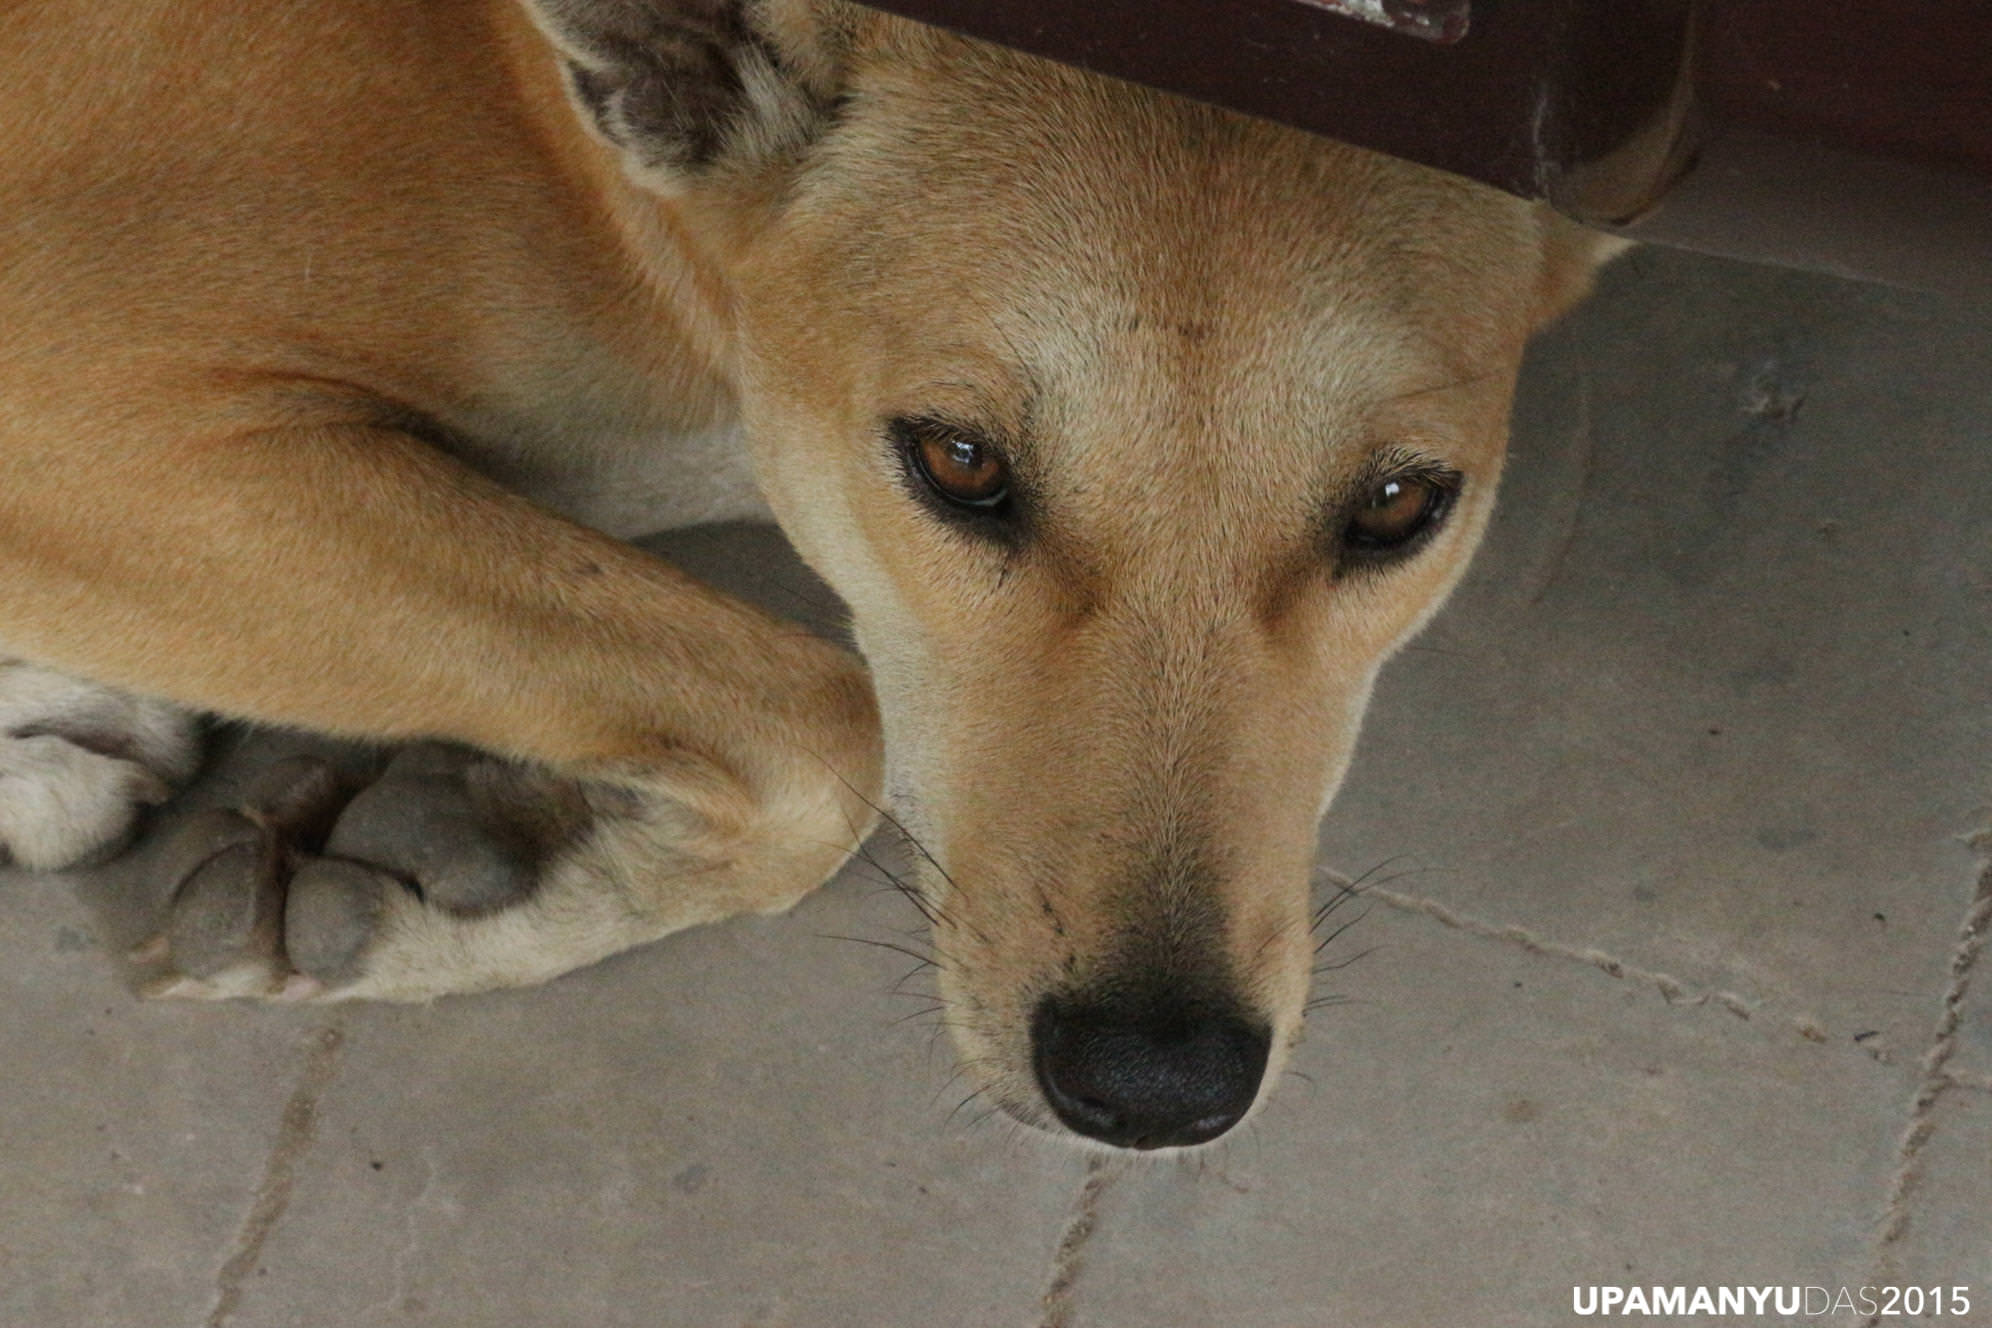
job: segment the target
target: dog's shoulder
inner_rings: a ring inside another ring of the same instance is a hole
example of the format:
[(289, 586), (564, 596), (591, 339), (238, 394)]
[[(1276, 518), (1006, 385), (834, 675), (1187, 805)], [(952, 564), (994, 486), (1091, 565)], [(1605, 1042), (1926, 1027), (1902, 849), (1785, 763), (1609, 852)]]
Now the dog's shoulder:
[(293, 411), (316, 384), (330, 388), (315, 405), (336, 412), (354, 397), (377, 397), (423, 412), (501, 452), (533, 446), (627, 445), (627, 431), (709, 430), (725, 411), (696, 280), (660, 281), (656, 269), (686, 258), (667, 205), (637, 193), (575, 117), (554, 55), (513, 0), (438, 0), (418, 6), (351, 0), (243, 7), (212, 0), (137, 0), (110, 13), (81, 0), (41, 4), (0, 54), (0, 207), (13, 221), (0, 234), (0, 357), (17, 383), (86, 384), (140, 403), (218, 393), (248, 410)]

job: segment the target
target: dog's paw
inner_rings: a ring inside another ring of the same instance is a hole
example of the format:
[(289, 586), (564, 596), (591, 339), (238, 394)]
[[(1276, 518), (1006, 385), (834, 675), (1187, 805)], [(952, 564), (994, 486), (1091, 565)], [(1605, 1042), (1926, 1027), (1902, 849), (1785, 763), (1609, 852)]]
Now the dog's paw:
[(135, 956), (165, 968), (145, 989), (150, 996), (187, 999), (404, 1000), (536, 983), (680, 928), (738, 912), (787, 906), (828, 875), (843, 855), (816, 850), (802, 863), (743, 852), (739, 836), (716, 821), (698, 790), (574, 780), (464, 750), (428, 744), (401, 752), (375, 781), (357, 789), (325, 762), (295, 757), (262, 771), (235, 807), (207, 812), (185, 823), (163, 855), (172, 895), (166, 929)]
[(200, 755), (197, 719), (188, 712), (166, 702), (137, 697), (18, 660), (0, 659), (0, 860), (36, 870), (58, 870), (106, 857), (127, 842), (144, 807), (163, 802), (196, 771)]

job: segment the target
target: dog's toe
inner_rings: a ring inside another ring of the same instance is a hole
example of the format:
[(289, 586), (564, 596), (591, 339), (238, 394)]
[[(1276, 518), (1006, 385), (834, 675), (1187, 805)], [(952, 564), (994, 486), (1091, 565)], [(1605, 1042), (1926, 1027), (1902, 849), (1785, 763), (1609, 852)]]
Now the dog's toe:
[(285, 947), (295, 972), (327, 989), (355, 980), (363, 973), (363, 955), (377, 931), (389, 897), (407, 887), (376, 867), (335, 857), (303, 862), (292, 879), (284, 919)]
[(177, 968), (186, 975), (205, 979), (245, 965), (275, 972), (282, 962), (280, 928), (284, 904), (280, 850), (265, 833), (250, 825), (245, 840), (219, 849), (188, 874), (176, 891), (168, 931), (169, 951)]
[[(250, 998), (278, 1002), (378, 999), (406, 1001), (538, 982), (683, 927), (735, 913), (786, 906), (835, 868), (838, 850), (820, 834), (784, 824), (763, 842), (714, 829), (692, 802), (663, 790), (578, 780), (470, 751), (428, 744), (404, 751), (357, 789), (321, 763), (300, 759), (252, 778), (236, 806), (192, 817), (163, 853), (174, 894), (164, 939), (144, 946), (134, 958), (163, 969), (145, 992), (166, 999)], [(694, 783), (689, 792), (711, 803), (710, 783)]]
[(174, 999), (217, 999), (241, 995), (263, 996), (280, 989), (293, 970), (286, 946), (285, 923), (291, 875), (298, 861), (315, 848), (350, 789), (328, 764), (310, 758), (291, 758), (258, 772), (245, 788), (237, 807), (212, 809), (188, 818), (161, 849), (160, 871), (172, 889), (165, 930), (133, 954), (137, 963), (169, 963), (169, 971), (146, 988), (149, 996)]
[(191, 816), (163, 849), (161, 861), (173, 891), (165, 933), (133, 956), (140, 963), (166, 965), (146, 994), (168, 999), (219, 999), (244, 996), (280, 1001), (342, 1000), (364, 995), (416, 1000), (459, 988), (450, 960), (462, 928), (515, 911), (535, 898), (546, 864), (589, 823), (587, 801), (569, 782), (460, 748), (425, 743), (400, 752), (371, 782), (359, 787), (326, 763), (302, 757), (279, 762), (249, 779), (235, 806)]
[(328, 857), (367, 864), (412, 884), (429, 904), (467, 917), (490, 913), (518, 903), (530, 895), (536, 879), (538, 854), (524, 830), (478, 794), (473, 773), (494, 762), (469, 754), (423, 746), (398, 757), (380, 780), (356, 797), (341, 816), (325, 846)]

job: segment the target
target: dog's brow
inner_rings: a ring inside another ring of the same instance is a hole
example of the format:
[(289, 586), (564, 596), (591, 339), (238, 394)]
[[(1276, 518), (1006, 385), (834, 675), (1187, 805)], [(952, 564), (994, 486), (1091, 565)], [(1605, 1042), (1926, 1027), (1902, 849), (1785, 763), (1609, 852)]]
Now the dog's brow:
[(1468, 388), (1490, 380), (1498, 376), (1495, 371), (1451, 379), (1417, 388), (1379, 399), (1377, 405), (1388, 405), (1410, 400)]
[(914, 396), (921, 398), (940, 396), (959, 401), (963, 399), (972, 405), (972, 414), (979, 418), (1001, 421), (1011, 413), (1002, 406), (1000, 396), (982, 385), (958, 379), (936, 379), (915, 390)]
[[(967, 401), (991, 418), (1013, 428), (1022, 426), (1036, 413), (1046, 394), (1035, 367), (1017, 355), (991, 357), (978, 351), (972, 354), (958, 353), (956, 359), (978, 361), (992, 365), (992, 372), (980, 381), (954, 376), (932, 378), (914, 388), (914, 392), (944, 394)], [(943, 346), (938, 352), (945, 357), (947, 350)], [(1006, 380), (991, 384), (989, 378)]]

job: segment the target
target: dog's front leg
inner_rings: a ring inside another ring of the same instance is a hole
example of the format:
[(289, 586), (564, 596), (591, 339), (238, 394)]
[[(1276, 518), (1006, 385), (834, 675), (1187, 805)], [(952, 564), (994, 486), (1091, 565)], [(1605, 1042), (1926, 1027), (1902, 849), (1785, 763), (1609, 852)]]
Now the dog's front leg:
[(494, 486), (409, 435), (344, 425), (205, 437), (196, 442), (0, 447), (0, 638), (21, 655), (107, 683), (224, 714), (376, 740), (440, 739), (506, 758), (500, 761), (432, 749), (359, 798), (318, 770), (275, 776), (238, 811), (199, 818), (177, 849), (175, 914), (165, 936), (166, 994), (410, 998), (536, 981), (698, 921), (786, 907), (835, 870), (869, 821), (880, 767), (876, 715), (863, 665), (846, 652), (718, 593), (628, 546), (561, 520)]

